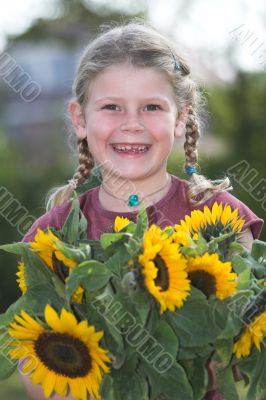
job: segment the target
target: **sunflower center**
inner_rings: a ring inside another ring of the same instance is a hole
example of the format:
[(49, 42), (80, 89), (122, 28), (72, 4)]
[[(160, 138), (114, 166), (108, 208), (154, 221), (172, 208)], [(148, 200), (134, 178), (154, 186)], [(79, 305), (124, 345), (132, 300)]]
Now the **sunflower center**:
[(214, 277), (214, 276), (203, 270), (199, 270), (195, 271), (189, 272), (189, 279), (191, 280), (191, 284), (195, 287), (200, 290), (208, 297), (211, 295), (216, 293), (216, 281)]
[(43, 332), (35, 342), (35, 350), (38, 356), (48, 369), (60, 374), (71, 378), (82, 377), (87, 375), (91, 367), (91, 358), (87, 346), (82, 341), (67, 334), (48, 332)]
[(54, 253), (53, 252), (52, 261), (53, 267), (55, 272), (64, 283), (66, 281), (64, 280), (68, 277), (69, 273), (69, 268), (61, 261), (57, 259)]
[(169, 275), (168, 270), (163, 259), (159, 256), (161, 255), (156, 255), (155, 260), (154, 258), (154, 263), (157, 269), (158, 269), (157, 276), (155, 279), (155, 283), (156, 285), (161, 287), (162, 289), (162, 291), (166, 291), (168, 289), (169, 285)]

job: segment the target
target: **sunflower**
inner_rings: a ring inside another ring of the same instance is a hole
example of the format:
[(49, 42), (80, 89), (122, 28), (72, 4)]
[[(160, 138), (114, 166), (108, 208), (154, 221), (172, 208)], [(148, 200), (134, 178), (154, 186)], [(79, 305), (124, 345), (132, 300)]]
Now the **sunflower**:
[(121, 231), (121, 230), (131, 222), (128, 218), (118, 216), (115, 218), (114, 225), (114, 231), (117, 232)]
[[(64, 274), (65, 267), (72, 268), (76, 266), (77, 262), (73, 260), (68, 258), (59, 250), (57, 246), (57, 242), (60, 242), (60, 239), (56, 236), (53, 233), (49, 228), (46, 233), (40, 229), (38, 229), (33, 242), (29, 242), (32, 248), (37, 252), (41, 259), (45, 262), (51, 270), (57, 272), (62, 269), (61, 273)], [(61, 268), (59, 267), (62, 263)]]
[(18, 272), (16, 273), (17, 279), (18, 277), (17, 282), (22, 293), (23, 294), (25, 294), (27, 290), (27, 288), (25, 280), (25, 266), (23, 262), (19, 262), (18, 267)]
[[(72, 269), (77, 266), (77, 262), (74, 260), (68, 258), (58, 249), (57, 244), (61, 240), (49, 229), (46, 233), (39, 229), (38, 229), (33, 242), (29, 242), (31, 248), (35, 250), (44, 262), (52, 271), (56, 273), (64, 283), (69, 274), (69, 269)], [(80, 286), (79, 286), (74, 293), (72, 297), (72, 301), (80, 304), (82, 301), (84, 293), (84, 289)], [(24, 269), (20, 269), (19, 273), (19, 285), (22, 286), (25, 282), (24, 273)], [(24, 285), (24, 292), (25, 294), (26, 285)]]
[(252, 347), (255, 343), (256, 348), (260, 351), (260, 347), (263, 340), (266, 334), (266, 311), (255, 317), (254, 321), (247, 325), (239, 340), (236, 341), (233, 348), (233, 352), (235, 353), (237, 358), (249, 356)]
[[(192, 236), (195, 234), (201, 233), (205, 240), (209, 241), (212, 237), (216, 237), (222, 234), (228, 233), (233, 231), (234, 234), (239, 233), (242, 229), (245, 222), (243, 219), (238, 216), (238, 211), (237, 207), (233, 212), (229, 204), (223, 207), (222, 203), (218, 204), (216, 201), (213, 205), (211, 210), (206, 206), (204, 207), (204, 211), (198, 210), (193, 210), (190, 215), (186, 215), (184, 220), (181, 220), (180, 223), (175, 225), (175, 230), (178, 231), (182, 230), (188, 233)], [(233, 235), (232, 239), (234, 241), (234, 235)]]
[(96, 332), (94, 326), (90, 326), (85, 320), (78, 322), (73, 314), (64, 309), (62, 309), (60, 317), (57, 313), (50, 305), (46, 305), (44, 314), (46, 323), (49, 328), (46, 328), (34, 319), (24, 311), (21, 311), (21, 316), (16, 315), (14, 322), (10, 324), (9, 333), (15, 340), (12, 344), (14, 348), (9, 351), (10, 358), (18, 360), (27, 359), (22, 368), (22, 372), (30, 375), (32, 384), (41, 384), (46, 398), (55, 392), (62, 396), (66, 396), (69, 388), (73, 397), (77, 400), (86, 400), (88, 393), (95, 399), (99, 400), (99, 387), (104, 374), (109, 372), (110, 370), (106, 363), (111, 362), (107, 354), (108, 351), (100, 347), (98, 343), (103, 336), (103, 331)]
[[(17, 282), (21, 291), (23, 295), (27, 292), (27, 287), (25, 277), (25, 264), (22, 262), (20, 262), (18, 266), (18, 272), (16, 273), (17, 277), (18, 277)], [(76, 303), (81, 304), (83, 299), (84, 293), (84, 289), (80, 286), (79, 285), (71, 297), (72, 301)]]
[(221, 262), (217, 253), (211, 254), (206, 253), (201, 256), (191, 257), (187, 258), (187, 272), (192, 285), (200, 290), (208, 297), (214, 295), (221, 300), (226, 298), (236, 292), (237, 283), (236, 282), (237, 275), (232, 270), (231, 262)]
[(163, 232), (160, 228), (153, 224), (144, 235), (143, 249), (143, 253), (139, 255), (138, 260), (141, 266), (141, 270), (140, 270), (144, 285), (149, 292), (160, 304), (160, 314), (167, 310), (174, 311), (176, 307), (181, 307), (184, 301), (187, 297), (189, 293), (190, 287), (186, 270), (186, 262), (185, 260), (178, 251), (178, 244), (172, 242), (172, 239), (168, 237), (167, 233)]

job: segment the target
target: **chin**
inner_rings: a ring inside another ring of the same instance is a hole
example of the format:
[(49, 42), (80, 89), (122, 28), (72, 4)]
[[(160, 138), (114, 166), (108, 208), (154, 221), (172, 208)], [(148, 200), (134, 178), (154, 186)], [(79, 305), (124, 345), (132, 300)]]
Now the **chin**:
[[(135, 167), (135, 169), (129, 168), (131, 169), (123, 168), (119, 168), (119, 167), (115, 169), (115, 175), (119, 178), (130, 180), (134, 181), (135, 180), (141, 179), (147, 176), (147, 175), (143, 170), (139, 171), (137, 171)], [(113, 170), (109, 170), (108, 175), (111, 175), (112, 171)]]

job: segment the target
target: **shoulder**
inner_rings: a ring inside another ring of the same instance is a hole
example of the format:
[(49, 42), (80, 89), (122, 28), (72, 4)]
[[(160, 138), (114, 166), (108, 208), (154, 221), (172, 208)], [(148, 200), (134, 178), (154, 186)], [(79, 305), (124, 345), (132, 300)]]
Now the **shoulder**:
[[(238, 210), (238, 215), (242, 217), (246, 221), (243, 230), (245, 231), (249, 228), (251, 231), (254, 239), (260, 238), (259, 237), (263, 227), (264, 222), (262, 218), (258, 217), (247, 205), (230, 193), (225, 191), (225, 192), (220, 191), (213, 195), (207, 202), (202, 205), (196, 206), (187, 205), (191, 212), (194, 208), (199, 209), (203, 209), (204, 206), (212, 207), (212, 206), (216, 201), (219, 205), (221, 202), (224, 206), (229, 205), (233, 211), (236, 207)], [(180, 179), (176, 177), (175, 182), (178, 187), (178, 193), (181, 198), (185, 199), (184, 201), (188, 203), (187, 195), (188, 185), (188, 181)]]
[(220, 203), (224, 205), (229, 205), (233, 209), (238, 209), (238, 214), (245, 220), (244, 231), (249, 227), (255, 240), (259, 237), (264, 223), (263, 219), (259, 218), (247, 205), (231, 194), (227, 192), (219, 192), (211, 197), (206, 203), (205, 205), (211, 207), (215, 202)]
[[(45, 213), (36, 220), (25, 235), (21, 241), (28, 242), (33, 240), (38, 229), (44, 229), (49, 227), (53, 227), (58, 230), (62, 228), (70, 210), (71, 206), (71, 202), (67, 202), (67, 203), (54, 207), (49, 211)], [(90, 206), (93, 202), (93, 198), (96, 188), (93, 188), (78, 196), (79, 201), (81, 210), (84, 212), (84, 209), (87, 213), (90, 208)], [(85, 215), (86, 218), (86, 212)]]

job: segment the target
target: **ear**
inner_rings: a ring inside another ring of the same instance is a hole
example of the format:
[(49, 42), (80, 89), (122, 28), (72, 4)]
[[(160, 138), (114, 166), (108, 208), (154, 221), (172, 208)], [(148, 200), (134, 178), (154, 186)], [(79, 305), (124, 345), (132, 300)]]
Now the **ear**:
[(68, 106), (68, 110), (71, 118), (71, 120), (77, 136), (79, 139), (83, 139), (87, 137), (85, 120), (80, 104), (76, 101), (71, 101)]
[(185, 132), (186, 123), (188, 118), (189, 108), (189, 106), (187, 106), (183, 108), (179, 116), (176, 121), (175, 131), (174, 134), (176, 138), (182, 137)]

